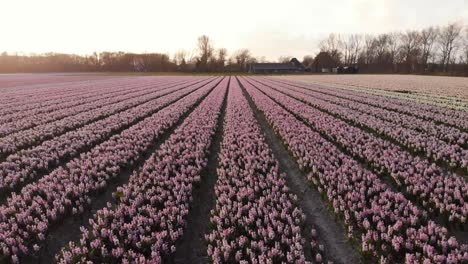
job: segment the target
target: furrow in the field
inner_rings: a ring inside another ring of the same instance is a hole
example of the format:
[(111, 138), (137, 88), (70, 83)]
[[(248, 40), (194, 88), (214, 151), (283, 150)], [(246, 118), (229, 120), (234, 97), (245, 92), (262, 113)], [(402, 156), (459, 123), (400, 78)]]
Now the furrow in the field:
[[(275, 132), (269, 125), (265, 117), (257, 107), (244, 88), (244, 93), (252, 109), (268, 144), (271, 148), (275, 157), (278, 161), (279, 165), (279, 172), (285, 174), (287, 187), (298, 197), (298, 204), (306, 216), (303, 236), (306, 240), (305, 248), (306, 254), (311, 251), (314, 255), (319, 253), (321, 242), (328, 251), (321, 253), (324, 259), (330, 260), (334, 263), (360, 263), (361, 259), (356, 250), (346, 236), (346, 232), (343, 227), (344, 222), (332, 215), (331, 207), (321, 200), (321, 194), (307, 182), (307, 174), (301, 170), (294, 159), (289, 153), (285, 146), (281, 142), (281, 140)], [(316, 248), (312, 248), (310, 244), (313, 240), (316, 244)]]
[(285, 184), (284, 176), (278, 173), (278, 164), (263, 137), (258, 125), (238, 82), (233, 80), (228, 97), (222, 144), (219, 156), (218, 179), (215, 186), (216, 201), (215, 208), (211, 211), (210, 226), (210, 231), (206, 236), (208, 244), (208, 263), (232, 263), (247, 262), (255, 260), (261, 263), (270, 260), (274, 263), (286, 262), (291, 263), (306, 263), (301, 229), (305, 216), (299, 208), (295, 205), (297, 197), (290, 193)]
[(135, 107), (95, 122), (73, 131), (63, 134), (63, 135), (44, 142), (40, 145), (30, 149), (20, 151), (14, 155), (9, 156), (6, 161), (0, 164), (0, 204), (9, 196), (11, 191), (17, 191), (26, 184), (38, 179), (61, 164), (65, 163), (79, 155), (80, 153), (88, 151), (97, 144), (105, 141), (114, 134), (117, 134), (163, 108), (188, 95), (203, 86), (207, 81), (200, 84), (192, 85), (185, 89), (185, 88)]
[[(175, 244), (186, 228), (186, 219), (191, 203), (193, 185), (197, 184), (200, 180), (202, 170), (206, 167), (208, 151), (215, 133), (228, 82), (226, 77), (221, 83), (185, 120), (149, 159), (145, 163), (142, 169), (131, 175), (129, 183), (118, 189), (114, 196), (118, 200), (115, 206), (110, 205), (97, 212), (91, 221), (88, 229), (83, 229), (80, 242), (72, 243), (63, 249), (58, 257), (60, 263), (69, 263), (75, 260), (84, 261), (120, 263), (124, 261), (137, 262), (160, 263), (175, 251)], [(99, 244), (99, 250), (94, 249)]]
[[(40, 93), (38, 91), (35, 99), (36, 103), (30, 103), (24, 98), (20, 99), (18, 105), (14, 106), (5, 106), (0, 109), (0, 114), (6, 117), (13, 115), (24, 115), (28, 113), (37, 113), (49, 111), (56, 109), (60, 109), (67, 106), (66, 104), (74, 103), (87, 102), (96, 96), (100, 96), (109, 92), (121, 90), (125, 91), (136, 87), (141, 88), (152, 85), (155, 79), (151, 80), (145, 79), (138, 79), (135, 86), (135, 78), (132, 81), (128, 80), (127, 81), (123, 80), (117, 81), (115, 80), (107, 82), (95, 82), (88, 84), (89, 88), (88, 90), (75, 92), (75, 90), (80, 90), (81, 87), (77, 87), (72, 94), (62, 95), (57, 95), (60, 91), (55, 92), (54, 95), (55, 99), (46, 99), (42, 100), (38, 99)], [(167, 80), (162, 79), (158, 80), (161, 84), (175, 82), (178, 80)]]
[(354, 100), (351, 96), (342, 96), (341, 93), (324, 92), (320, 92), (298, 88), (292, 85), (257, 78), (256, 80), (265, 83), (273, 84), (280, 89), (285, 89), (293, 91), (295, 95), (302, 98), (306, 96), (312, 99), (314, 98), (343, 106), (350, 109), (377, 117), (386, 121), (415, 131), (425, 137), (434, 137), (445, 141), (450, 144), (455, 144), (464, 149), (468, 149), (468, 133), (465, 132), (451, 126), (448, 126), (429, 121), (413, 116), (393, 111), (390, 111), (383, 108), (370, 105), (371, 104), (362, 103), (358, 100)]
[(425, 119), (430, 122), (434, 122), (452, 126), (468, 132), (468, 111), (458, 110), (448, 108), (422, 104), (410, 101), (387, 98), (381, 96), (365, 94), (353, 91), (347, 91), (343, 89), (330, 87), (331, 86), (308, 85), (295, 82), (286, 82), (299, 88), (303, 88), (320, 92), (331, 91), (335, 94), (345, 94), (351, 97), (358, 98), (359, 101), (374, 106), (383, 108), (387, 110), (399, 112)]
[[(11, 134), (3, 138), (0, 138), (0, 158), (4, 158), (8, 155), (23, 149), (35, 146), (46, 140), (59, 136), (65, 133), (79, 128), (83, 126), (102, 119), (113, 114), (121, 112), (164, 95), (172, 93), (181, 88), (181, 87), (177, 85), (167, 90), (161, 91), (155, 91), (153, 94), (122, 101), (122, 102), (81, 113), (75, 116), (68, 117), (51, 123), (40, 125), (30, 129)], [(199, 83), (205, 79), (194, 81)], [(184, 84), (185, 88), (191, 84)]]
[(436, 215), (440, 214), (444, 220), (454, 224), (466, 225), (468, 214), (468, 183), (456, 175), (449, 173), (426, 161), (413, 156), (402, 149), (371, 134), (349, 125), (342, 121), (308, 106), (308, 105), (284, 94), (259, 83), (252, 82), (256, 87), (275, 101), (302, 119), (330, 141), (336, 143), (353, 157), (369, 165), (378, 174), (387, 175), (394, 179), (397, 185), (404, 188), (407, 196), (419, 203), (429, 212)]
[(375, 117), (369, 114), (355, 111), (337, 104), (331, 103), (317, 97), (310, 97), (290, 90), (278, 88), (279, 86), (272, 84), (268, 84), (267, 86), (286, 95), (294, 98), (306, 103), (311, 106), (331, 115), (348, 123), (354, 125), (379, 136), (412, 153), (418, 155), (452, 171), (464, 175), (468, 175), (468, 150), (463, 148), (456, 144), (449, 144), (441, 140), (431, 136), (423, 135), (414, 130), (408, 129), (401, 126)]
[[(204, 235), (209, 232), (210, 212), (214, 207), (216, 197), (214, 191), (214, 186), (218, 177), (217, 170), (219, 163), (219, 158), (220, 147), (222, 140), (224, 128), (224, 122), (226, 110), (227, 96), (225, 96), (216, 128), (211, 145), (208, 151), (207, 165), (200, 173), (201, 178), (199, 183), (194, 184), (192, 194), (192, 200), (191, 205), (186, 222), (187, 227), (180, 239), (176, 243), (176, 250), (173, 255), (168, 261), (174, 263), (206, 263), (207, 257), (207, 246)], [(234, 79), (230, 78), (228, 84), (228, 92), (230, 88), (231, 83)]]
[[(179, 101), (149, 117), (119, 134), (112, 137), (107, 141), (97, 146), (90, 151), (71, 161), (65, 166), (54, 171), (37, 182), (24, 187), (19, 194), (8, 200), (7, 204), (0, 207), (0, 246), (3, 250), (0, 258), (14, 261), (22, 256), (38, 252), (52, 227), (59, 224), (68, 217), (80, 215), (91, 206), (93, 199), (105, 190), (111, 182), (115, 181), (126, 168), (132, 168), (137, 160), (157, 142), (161, 135), (175, 124), (186, 113), (190, 111), (204, 99), (222, 80), (214, 81)], [(121, 193), (117, 192), (116, 197), (121, 197)], [(15, 242), (11, 243), (11, 238), (15, 238)], [(198, 130), (192, 132), (197, 135)]]
[(459, 243), (455, 237), (448, 237), (447, 230), (427, 218), (427, 212), (416, 207), (400, 193), (391, 191), (375, 174), (365, 169), (357, 162), (347, 155), (341, 152), (333, 145), (266, 95), (242, 78), (242, 83), (257, 106), (265, 115), (271, 125), (282, 139), (289, 150), (297, 160), (300, 168), (308, 173), (309, 180), (333, 206), (334, 211), (344, 219), (348, 236), (354, 239), (361, 244), (361, 252), (366, 260), (374, 262), (378, 260), (388, 263), (394, 263), (409, 262), (426, 260), (430, 262), (462, 262), (468, 260), (468, 245)]
[[(111, 105), (104, 106), (87, 111), (59, 120), (44, 124), (14, 133), (0, 139), (0, 158), (15, 152), (20, 149), (30, 147), (38, 144), (45, 140), (49, 139), (56, 135), (69, 131), (96, 120), (98, 120), (108, 115), (124, 110), (130, 106), (138, 105), (138, 102), (145, 99), (144, 95), (139, 97), (131, 98), (126, 99), (122, 98), (121, 102)], [(161, 91), (154, 91), (155, 94)]]
[[(0, 113), (0, 121), (4, 126), (8, 122), (17, 122), (22, 119), (36, 117), (37, 119), (48, 118), (47, 114), (53, 116), (55, 111), (67, 108), (67, 110), (77, 113), (80, 108), (72, 110), (80, 106), (82, 107), (87, 104), (90, 104), (97, 101), (115, 96), (130, 94), (142, 91), (155, 86), (154, 83), (145, 84), (137, 82), (137, 85), (128, 85), (126, 84), (114, 85), (108, 88), (96, 85), (96, 91), (93, 91), (87, 96), (82, 97), (78, 96), (67, 99), (62, 99), (51, 105), (43, 107), (36, 107), (30, 110), (16, 111), (10, 114)], [(160, 86), (172, 83), (177, 84), (177, 82), (171, 81), (160, 81)]]
[[(273, 94), (267, 89), (268, 96), (300, 120), (307, 124), (345, 154), (350, 156), (361, 163), (362, 167), (374, 172), (392, 191), (401, 192), (410, 200), (429, 212), (430, 219), (442, 226), (449, 228), (448, 235), (455, 236), (461, 243), (468, 243), (467, 207), (466, 205), (468, 189), (468, 184), (455, 175), (446, 172), (428, 164), (422, 163), (416, 158), (406, 155), (395, 149), (382, 144), (374, 143), (365, 143), (355, 138), (351, 139), (352, 135), (360, 134), (359, 132), (347, 130), (343, 133), (337, 133), (339, 127), (334, 120), (323, 119), (324, 124), (336, 124), (333, 126), (317, 126), (317, 114), (306, 111), (298, 110), (302, 107), (308, 107), (297, 102), (279, 99), (284, 95)], [(398, 168), (399, 165), (406, 166)]]
[(97, 98), (82, 101), (76, 106), (62, 106), (54, 110), (43, 112), (41, 114), (41, 110), (35, 111), (26, 115), (22, 113), (21, 114), (24, 118), (14, 115), (10, 118), (12, 121), (8, 123), (0, 124), (0, 136), (4, 136), (23, 130), (62, 119), (67, 117), (72, 116), (101, 107), (117, 103), (121, 101), (147, 95), (150, 95), (156, 91), (163, 91), (181, 83), (177, 82), (175, 83), (164, 83), (156, 85), (149, 85), (130, 87), (126, 87), (117, 93), (111, 92)]
[(132, 175), (144, 169), (144, 166), (150, 159), (172, 135), (177, 127), (181, 125), (195, 108), (201, 100), (186, 112), (168, 129), (159, 136), (151, 145), (134, 163), (132, 167), (126, 168), (120, 173), (118, 177), (106, 187), (105, 191), (94, 197), (88, 209), (77, 217), (72, 217), (68, 218), (61, 224), (50, 230), (44, 245), (39, 252), (27, 257), (25, 263), (37, 263), (38, 260), (42, 263), (54, 263), (54, 257), (59, 254), (61, 249), (71, 242), (75, 242), (79, 241), (82, 228), (90, 228), (90, 221), (96, 213), (105, 208), (118, 206), (117, 200), (114, 194), (118, 189), (124, 187), (129, 181)]

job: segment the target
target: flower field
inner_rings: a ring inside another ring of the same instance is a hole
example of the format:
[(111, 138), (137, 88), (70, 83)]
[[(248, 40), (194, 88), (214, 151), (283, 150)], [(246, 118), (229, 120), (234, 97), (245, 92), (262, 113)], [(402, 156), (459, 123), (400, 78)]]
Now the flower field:
[(378, 75), (374, 74), (368, 75), (363, 75), (322, 75), (300, 76), (284, 76), (280, 79), (286, 79), (313, 84), (317, 87), (321, 85), (338, 88), (345, 90), (356, 91), (367, 94), (374, 95), (382, 95), (389, 97), (408, 100), (433, 105), (441, 106), (445, 108), (464, 109), (468, 109), (468, 78), (464, 77), (456, 78), (437, 76), (401, 75), (390, 75), (392, 74)]
[[(436, 81), (424, 77), (398, 76), (392, 84), (388, 78), (350, 76), (338, 79), (331, 76), (308, 77), (216, 76), (148, 76), (136, 77), (84, 75), (25, 75), (0, 75), (0, 263), (468, 263), (468, 108), (467, 85), (449, 78)], [(448, 90), (440, 94), (438, 86)]]

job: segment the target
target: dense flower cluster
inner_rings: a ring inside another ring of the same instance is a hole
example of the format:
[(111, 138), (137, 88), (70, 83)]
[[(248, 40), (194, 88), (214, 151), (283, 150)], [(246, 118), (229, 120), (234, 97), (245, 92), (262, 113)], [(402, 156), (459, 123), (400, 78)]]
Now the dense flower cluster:
[(278, 165), (263, 137), (245, 97), (244, 97), (237, 81), (232, 81), (230, 88), (224, 125), (223, 139), (219, 156), (218, 180), (215, 186), (216, 204), (211, 213), (212, 233), (205, 235), (208, 242), (208, 255), (214, 263), (305, 263), (303, 248), (304, 240), (301, 235), (301, 225), (305, 217), (301, 210), (294, 205), (297, 198), (288, 192), (283, 175), (278, 174)]
[(4, 156), (15, 152), (21, 149), (26, 148), (32, 145), (37, 145), (43, 141), (85, 125), (92, 122), (131, 108), (177, 90), (174, 88), (168, 88), (170, 89), (157, 90), (151, 93), (122, 101), (114, 104), (108, 105), (95, 109), (87, 111), (52, 122), (44, 124), (25, 130), (14, 133), (2, 138), (0, 142), (0, 156)]
[(121, 101), (145, 95), (149, 95), (156, 90), (160, 90), (176, 85), (171, 82), (162, 82), (156, 87), (150, 84), (144, 85), (139, 83), (131, 85), (104, 87), (100, 94), (96, 95), (93, 91), (94, 96), (87, 96), (73, 100), (64, 100), (52, 106), (40, 107), (25, 111), (16, 112), (12, 114), (5, 114), (0, 117), (0, 137), (22, 130), (28, 129), (33, 127), (39, 125), (55, 121), (60, 119), (104, 106), (117, 103)]
[(147, 263), (160, 263), (164, 257), (175, 251), (175, 242), (183, 233), (192, 196), (192, 186), (200, 181), (201, 171), (206, 165), (209, 146), (215, 133), (229, 78), (225, 78), (218, 86), (187, 118), (161, 146), (159, 150), (148, 159), (141, 170), (134, 173), (131, 177), (129, 183), (119, 188), (115, 195), (118, 201), (116, 207), (109, 206), (97, 212), (91, 221), (89, 230), (83, 229), (79, 244), (72, 243), (57, 256), (58, 263), (70, 263), (92, 261), (96, 263)]
[(317, 231), (313, 226), (311, 229), (311, 238), (310, 245), (313, 258), (314, 262), (319, 264), (324, 263), (333, 264), (333, 262), (331, 261), (327, 261), (324, 255), (325, 255), (325, 247), (322, 243), (321, 245), (320, 242), (318, 238)]
[[(414, 101), (397, 99), (398, 98), (392, 98), (387, 94), (383, 94), (386, 96), (382, 96), (381, 92), (374, 94), (375, 90), (371, 93), (364, 93), (360, 90), (356, 91), (349, 88), (350, 86), (335, 88), (329, 86), (317, 85), (302, 85), (295, 82), (287, 82), (290, 84), (298, 85), (303, 88), (324, 91), (328, 91), (334, 94), (341, 94), (347, 98), (351, 98), (370, 105), (423, 118), (429, 121), (441, 122), (452, 126), (461, 128), (468, 131), (468, 107), (463, 110), (452, 109), (447, 107), (443, 103), (442, 107), (420, 103)], [(457, 102), (453, 98), (449, 98), (447, 102)], [(393, 97), (395, 92), (390, 95)]]
[(405, 186), (408, 193), (419, 198), (423, 207), (432, 212), (435, 208), (437, 212), (442, 214), (451, 222), (467, 223), (468, 213), (468, 184), (459, 176), (444, 171), (435, 165), (423, 160), (380, 138), (359, 129), (311, 107), (306, 104), (256, 82), (259, 88), (285, 107), (305, 120), (317, 130), (335, 142), (355, 156), (366, 161), (380, 172), (385, 172), (395, 179), (397, 184)]
[(113, 136), (107, 141), (95, 147), (90, 151), (71, 161), (37, 181), (24, 187), (19, 194), (13, 194), (12, 198), (8, 200), (6, 204), (0, 207), (0, 256), (5, 256), (14, 261), (20, 254), (26, 254), (34, 247), (34, 243), (39, 243), (45, 239), (49, 227), (69, 215), (82, 213), (91, 202), (91, 197), (106, 188), (109, 183), (126, 167), (131, 167), (135, 161), (146, 151), (161, 134), (174, 124), (194, 105), (213, 89), (220, 82), (216, 79), (203, 87), (142, 121), (118, 134)]
[[(270, 85), (278, 85), (282, 88), (286, 88), (299, 93), (294, 93), (294, 97), (301, 98), (307, 95), (310, 98), (315, 98), (319, 100), (323, 100), (349, 108), (355, 111), (366, 113), (385, 120), (417, 131), (426, 137), (428, 136), (438, 138), (452, 144), (457, 144), (464, 148), (468, 143), (468, 133), (464, 132), (457, 128), (450, 126), (435, 123), (433, 120), (425, 120), (412, 115), (409, 115), (385, 109), (380, 106), (375, 106), (367, 103), (361, 102), (360, 97), (346, 94), (346, 95), (327, 90), (323, 90), (312, 87), (310, 89), (300, 88), (297, 87), (293, 84), (286, 84), (278, 82), (274, 82), (269, 79), (266, 79), (261, 81), (267, 83)], [(362, 101), (369, 100), (369, 98), (366, 98)]]
[[(283, 91), (320, 109), (349, 121), (356, 125), (371, 129), (384, 136), (392, 139), (412, 150), (418, 153), (423, 153), (428, 157), (434, 160), (446, 163), (451, 167), (455, 169), (460, 167), (468, 174), (468, 150), (459, 145), (467, 145), (466, 140), (462, 140), (459, 144), (450, 144), (433, 136), (422, 133), (415, 130), (406, 128), (397, 122), (392, 122), (383, 120), (373, 115), (351, 109), (346, 106), (339, 105), (325, 100), (319, 96), (311, 96), (291, 90)], [(348, 102), (343, 105), (353, 104)], [(448, 136), (451, 137), (450, 133)]]
[(210, 80), (206, 80), (200, 83), (191, 82), (187, 84), (177, 85), (173, 88), (174, 92), (116, 114), (101, 120), (94, 122), (79, 129), (68, 132), (60, 136), (44, 142), (39, 146), (29, 149), (20, 151), (15, 154), (8, 157), (5, 162), (0, 163), (0, 191), (14, 190), (26, 183), (35, 179), (37, 175), (42, 174), (59, 165), (62, 161), (76, 157), (79, 153), (92, 147), (98, 143), (108, 139), (112, 135), (152, 114), (206, 84)]
[(468, 246), (459, 244), (454, 237), (448, 238), (446, 229), (427, 219), (427, 212), (416, 207), (401, 194), (390, 190), (376, 175), (365, 169), (357, 162), (343, 153), (336, 147), (300, 121), (264, 94), (242, 79), (243, 84), (257, 105), (265, 114), (271, 124), (284, 141), (302, 169), (309, 171), (309, 179), (333, 206), (334, 211), (343, 216), (348, 229), (348, 236), (360, 241), (363, 254), (373, 257), (378, 257), (382, 263), (408, 262), (415, 263), (426, 261), (433, 263), (445, 262), (450, 263), (459, 263), (468, 261)]

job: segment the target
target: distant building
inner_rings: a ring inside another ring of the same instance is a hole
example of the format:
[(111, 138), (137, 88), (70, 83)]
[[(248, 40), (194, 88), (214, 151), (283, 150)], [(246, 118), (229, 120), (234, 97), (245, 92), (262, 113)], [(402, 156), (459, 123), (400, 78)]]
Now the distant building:
[(294, 58), (288, 63), (254, 63), (250, 64), (249, 71), (249, 73), (262, 74), (285, 73), (299, 73), (304, 72), (305, 68), (303, 64), (299, 62), (296, 58)]

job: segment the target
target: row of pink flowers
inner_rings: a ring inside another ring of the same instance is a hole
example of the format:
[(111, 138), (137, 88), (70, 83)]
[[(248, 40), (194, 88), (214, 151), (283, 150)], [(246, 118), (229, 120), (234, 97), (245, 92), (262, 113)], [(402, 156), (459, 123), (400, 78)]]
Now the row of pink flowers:
[(437, 166), (417, 157), (413, 156), (399, 147), (369, 133), (359, 129), (320, 111), (284, 94), (259, 83), (255, 82), (259, 88), (291, 111), (305, 120), (318, 131), (325, 135), (355, 156), (366, 161), (380, 172), (386, 172), (393, 178), (397, 184), (405, 186), (409, 194), (416, 196), (425, 209), (443, 214), (450, 222), (466, 223), (468, 212), (468, 184), (459, 176), (444, 171)]
[(263, 137), (245, 97), (244, 97), (237, 81), (233, 80), (230, 87), (224, 124), (223, 139), (219, 155), (218, 180), (215, 186), (216, 202), (215, 207), (211, 212), (210, 224), (212, 231), (204, 237), (208, 242), (208, 255), (213, 263), (304, 263), (304, 240), (301, 234), (301, 227), (306, 216), (294, 204), (297, 199), (295, 195), (291, 194), (285, 184), (284, 175), (280, 175), (278, 171), (278, 164)]
[(269, 79), (265, 79), (264, 83), (279, 85), (278, 88), (294, 91), (294, 96), (298, 98), (306, 98), (322, 100), (358, 111), (363, 113), (372, 115), (376, 117), (384, 120), (416, 131), (425, 137), (434, 137), (443, 140), (448, 143), (458, 145), (462, 148), (468, 144), (468, 133), (464, 132), (457, 128), (451, 126), (440, 124), (411, 115), (405, 114), (364, 103), (352, 96), (344, 96), (340, 93), (333, 94), (333, 91), (323, 90), (318, 91), (312, 87), (311, 89), (299, 88), (291, 84), (284, 84), (270, 81)]
[(30, 129), (11, 134), (1, 139), (0, 144), (0, 156), (3, 156), (14, 153), (21, 149), (27, 148), (31, 146), (37, 145), (44, 141), (52, 138), (90, 123), (139, 105), (175, 91), (181, 87), (174, 87), (167, 90), (156, 91), (151, 94), (144, 95), (134, 98), (122, 101), (114, 104), (108, 105), (61, 119), (54, 122), (43, 124)]
[(109, 89), (104, 86), (100, 94), (84, 98), (57, 103), (56, 105), (44, 107), (40, 107), (30, 110), (22, 111), (0, 117), (0, 137), (19, 131), (28, 129), (38, 125), (52, 122), (66, 117), (75, 115), (80, 113), (123, 101), (141, 96), (149, 95), (157, 90), (160, 91), (176, 85), (171, 82), (162, 84), (155, 87), (151, 84), (143, 85), (137, 82), (135, 84), (122, 86), (111, 86)]
[[(390, 138), (395, 141), (418, 153), (424, 153), (427, 157), (437, 161), (443, 162), (455, 169), (462, 167), (464, 172), (468, 174), (468, 150), (455, 143), (450, 145), (444, 141), (432, 136), (418, 132), (418, 131), (406, 128), (397, 123), (386, 121), (366, 113), (356, 111), (346, 107), (329, 102), (318, 96), (310, 96), (290, 90), (285, 90), (284, 92), (307, 103), (326, 111), (334, 115), (337, 115), (344, 119), (362, 127), (369, 128), (382, 136)], [(466, 146), (466, 141), (461, 144)]]
[(348, 98), (364, 103), (378, 107), (419, 117), (434, 122), (439, 122), (460, 128), (466, 131), (468, 130), (468, 115), (467, 111), (459, 110), (446, 107), (441, 107), (408, 100), (402, 100), (385, 96), (374, 95), (357, 91), (352, 91), (344, 89), (334, 88), (330, 86), (300, 84), (296, 82), (286, 81), (281, 80), (281, 82), (290, 84), (317, 91), (328, 91), (332, 94), (340, 94)]
[(427, 212), (414, 205), (400, 193), (391, 191), (377, 176), (364, 168), (357, 162), (322, 137), (264, 94), (242, 78), (242, 82), (258, 107), (262, 110), (273, 127), (284, 141), (302, 169), (309, 172), (309, 179), (331, 204), (335, 212), (343, 217), (347, 228), (348, 236), (360, 242), (362, 254), (373, 258), (377, 258), (383, 263), (397, 263), (401, 262), (416, 263), (427, 261), (434, 263), (460, 263), (468, 261), (468, 246), (459, 244), (454, 237), (448, 237), (446, 228), (440, 226), (427, 219)]
[(113, 180), (127, 167), (132, 167), (135, 161), (159, 138), (161, 134), (174, 124), (195, 104), (208, 93), (209, 93), (218, 82), (215, 80), (162, 110), (118, 134), (86, 153), (55, 170), (41, 179), (24, 187), (19, 194), (13, 194), (6, 204), (0, 207), (0, 256), (4, 256), (13, 260), (23, 254), (32, 253), (30, 249), (37, 249), (36, 242), (40, 248), (42, 241), (46, 238), (48, 229), (68, 216), (83, 213), (89, 206), (93, 196), (103, 191), (108, 185)]
[(151, 101), (142, 104), (111, 116), (92, 123), (81, 128), (64, 134), (60, 136), (44, 142), (40, 145), (26, 150), (22, 150), (8, 157), (5, 162), (0, 163), (0, 191), (14, 190), (28, 182), (35, 180), (37, 176), (44, 173), (57, 166), (65, 159), (70, 159), (75, 157), (85, 150), (89, 149), (98, 143), (104, 141), (117, 132), (144, 118), (149, 116), (162, 108), (171, 104), (175, 101), (199, 88), (209, 81), (209, 79), (198, 84), (191, 82), (188, 88), (185, 88), (186, 84), (175, 86), (176, 91)]
[(114, 196), (117, 200), (117, 206), (109, 205), (95, 214), (88, 229), (82, 229), (82, 236), (78, 243), (71, 242), (67, 247), (63, 248), (56, 258), (59, 263), (73, 263), (91, 261), (95, 263), (159, 263), (176, 250), (175, 243), (183, 233), (186, 225), (186, 219), (192, 198), (193, 185), (200, 181), (201, 172), (207, 163), (208, 150), (216, 130), (229, 79), (225, 78), (218, 86), (187, 118), (161, 146), (145, 163), (142, 169), (131, 175), (129, 183), (119, 188)]

